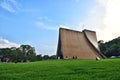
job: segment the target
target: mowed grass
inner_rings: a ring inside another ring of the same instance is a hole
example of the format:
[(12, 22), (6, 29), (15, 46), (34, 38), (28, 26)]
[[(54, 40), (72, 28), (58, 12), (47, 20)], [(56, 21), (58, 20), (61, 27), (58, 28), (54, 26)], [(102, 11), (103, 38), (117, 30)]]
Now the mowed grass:
[(12, 63), (0, 63), (0, 80), (120, 80), (120, 59), (106, 59), (98, 61), (94, 60), (55, 60), (41, 61), (37, 62), (21, 63), (16, 63), (18, 64)]

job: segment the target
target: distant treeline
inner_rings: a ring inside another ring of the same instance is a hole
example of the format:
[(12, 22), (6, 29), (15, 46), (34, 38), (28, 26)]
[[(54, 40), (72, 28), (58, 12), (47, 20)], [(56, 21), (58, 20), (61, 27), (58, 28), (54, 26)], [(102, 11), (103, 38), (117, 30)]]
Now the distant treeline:
[(108, 42), (103, 43), (105, 42), (101, 40), (98, 42), (99, 44), (100, 49), (103, 54), (107, 57), (112, 57), (113, 56), (120, 57), (120, 37), (116, 38)]
[[(29, 45), (21, 45), (20, 47), (16, 48), (17, 47), (7, 48), (1, 48), (0, 51), (0, 60), (3, 62), (17, 62), (15, 63), (20, 62), (35, 61), (45, 60), (52, 59), (56, 59), (56, 55), (51, 55), (53, 56), (46, 55), (42, 56), (41, 54), (37, 55), (36, 55), (34, 47), (32, 47)], [(116, 38), (108, 42), (103, 43), (105, 42), (102, 40), (98, 41), (101, 52), (107, 57), (116, 56), (116, 57), (120, 57), (120, 37)]]
[(46, 60), (50, 60), (57, 59), (56, 55), (50, 55), (52, 56), (46, 55), (42, 56), (41, 54), (37, 55), (36, 54), (36, 59), (37, 61)]
[(32, 47), (29, 45), (21, 45), (20, 47), (16, 48), (17, 47), (8, 48), (4, 48), (0, 49), (0, 60), (3, 62), (17, 62), (15, 63), (20, 62), (36, 61), (43, 60), (52, 59), (56, 59), (56, 55), (51, 55), (53, 56), (46, 55), (42, 56), (41, 54), (37, 55), (36, 55), (34, 47)]

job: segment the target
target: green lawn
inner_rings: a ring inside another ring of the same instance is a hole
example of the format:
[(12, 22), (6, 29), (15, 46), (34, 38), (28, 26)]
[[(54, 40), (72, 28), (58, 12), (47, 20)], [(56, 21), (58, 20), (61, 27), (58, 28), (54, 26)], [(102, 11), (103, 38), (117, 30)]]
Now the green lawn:
[(12, 63), (0, 63), (0, 80), (120, 80), (120, 59), (105, 59), (103, 60), (98, 61), (92, 60), (52, 60), (35, 62), (23, 63), (16, 63), (18, 64)]

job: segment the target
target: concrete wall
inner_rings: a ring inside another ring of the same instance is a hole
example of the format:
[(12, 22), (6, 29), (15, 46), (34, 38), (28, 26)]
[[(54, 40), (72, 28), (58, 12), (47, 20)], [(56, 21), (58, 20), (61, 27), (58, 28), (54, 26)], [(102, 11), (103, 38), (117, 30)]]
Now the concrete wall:
[[(63, 57), (63, 59), (71, 59), (75, 58), (80, 59), (95, 59), (97, 57), (102, 58), (102, 56), (98, 53), (97, 49), (98, 51), (99, 49), (97, 42), (96, 33), (93, 31), (85, 30), (82, 32), (72, 30), (61, 28), (60, 27), (59, 38), (61, 42), (60, 41), (61, 46), (58, 45), (58, 49), (61, 48), (61, 52)], [(58, 52), (57, 50), (57, 54), (58, 56)]]

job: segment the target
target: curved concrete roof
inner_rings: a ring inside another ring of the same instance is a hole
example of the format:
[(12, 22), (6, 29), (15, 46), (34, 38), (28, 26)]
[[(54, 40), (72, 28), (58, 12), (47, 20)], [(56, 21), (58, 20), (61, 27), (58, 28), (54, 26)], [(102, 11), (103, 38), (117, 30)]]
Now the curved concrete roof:
[(57, 56), (64, 59), (70, 59), (74, 58), (83, 59), (95, 59), (96, 57), (103, 58), (104, 58), (104, 55), (101, 54), (98, 46), (96, 35), (95, 31), (85, 30), (82, 32), (72, 30), (68, 29), (60, 28), (59, 33), (59, 39), (58, 43)]

